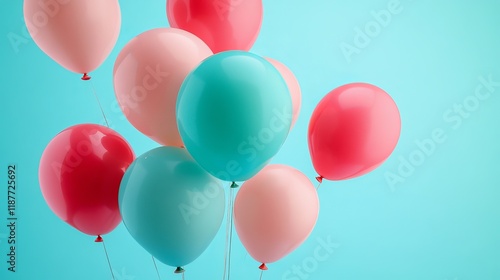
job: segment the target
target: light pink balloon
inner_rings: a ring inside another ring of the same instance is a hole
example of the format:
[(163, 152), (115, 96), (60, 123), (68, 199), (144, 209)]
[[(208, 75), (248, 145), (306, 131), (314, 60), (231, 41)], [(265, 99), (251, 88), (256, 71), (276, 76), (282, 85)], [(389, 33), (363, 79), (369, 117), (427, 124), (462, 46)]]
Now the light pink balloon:
[(118, 0), (44, 0), (24, 0), (24, 18), (29, 32), (36, 44), (50, 57), (68, 70), (78, 73), (89, 73), (101, 65), (108, 56), (115, 45), (119, 35), (121, 22), (121, 15)]
[(182, 147), (183, 143), (178, 131), (176, 119), (176, 104), (178, 92), (182, 83), (187, 75), (192, 70), (204, 59), (213, 54), (209, 47), (200, 39), (187, 31), (173, 28), (157, 28), (140, 34), (129, 42), (120, 53), (115, 63), (114, 70), (114, 85), (116, 97), (125, 115), (132, 125), (144, 134), (162, 145)]
[(253, 258), (262, 263), (272, 263), (284, 257), (294, 250), (308, 238), (316, 223), (319, 212), (319, 201), (316, 189), (308, 178), (298, 170), (284, 165), (269, 165), (252, 178), (244, 183), (238, 193), (235, 201), (234, 212), (235, 227), (242, 243)]
[(292, 101), (293, 111), (293, 116), (292, 120), (291, 129), (293, 127), (299, 115), (301, 106), (301, 91), (299, 83), (292, 71), (290, 69), (280, 62), (271, 58), (265, 57), (280, 73), (284, 79), (289, 89)]

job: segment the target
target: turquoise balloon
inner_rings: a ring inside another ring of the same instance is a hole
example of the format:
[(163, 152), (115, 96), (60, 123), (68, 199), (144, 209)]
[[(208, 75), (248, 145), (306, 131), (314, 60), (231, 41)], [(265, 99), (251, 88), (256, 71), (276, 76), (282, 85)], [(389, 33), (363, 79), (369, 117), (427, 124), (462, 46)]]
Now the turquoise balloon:
[(225, 203), (225, 197), (221, 182), (209, 174), (197, 164), (185, 149), (173, 147), (161, 147), (152, 150), (138, 157), (127, 170), (121, 182), (119, 194), (119, 205), (124, 224), (131, 235), (141, 246), (157, 259), (166, 264), (175, 267), (180, 267), (190, 263), (202, 254), (212, 241), (219, 229), (224, 215)]
[(287, 85), (277, 69), (265, 59), (252, 53), (240, 51), (228, 51), (216, 54), (206, 59), (186, 77), (180, 89), (176, 105), (177, 122), (180, 134), (186, 148), (196, 161), (206, 170), (217, 178), (227, 181), (245, 181), (260, 171), (281, 148), (289, 132), (292, 118), (292, 103)]

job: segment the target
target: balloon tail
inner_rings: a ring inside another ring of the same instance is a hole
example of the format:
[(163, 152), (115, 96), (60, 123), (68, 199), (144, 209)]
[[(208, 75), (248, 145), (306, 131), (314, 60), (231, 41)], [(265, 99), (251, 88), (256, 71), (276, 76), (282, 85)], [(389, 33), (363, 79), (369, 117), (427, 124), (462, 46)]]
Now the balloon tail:
[(161, 278), (158, 270), (154, 256), (152, 256), (152, 260), (157, 274), (159, 280), (161, 280)]
[(239, 186), (233, 181), (230, 187), (230, 193), (228, 201), (226, 232), (225, 255), (224, 262), (224, 267), (223, 280), (225, 280), (227, 274), (227, 279), (231, 278), (230, 277), (230, 262), (231, 258), (232, 238), (233, 221), (234, 201), (234, 190)]
[(92, 81), (90, 81), (90, 82), (92, 89), (93, 94), (96, 99), (100, 110), (107, 127), (109, 128), (109, 124), (105, 114), (102, 106), (97, 94), (94, 86)]
[(316, 188), (317, 191), (320, 187), (322, 183), (324, 178), (321, 176), (317, 176), (316, 179), (319, 183), (317, 187)]
[(87, 76), (89, 75), (86, 73), (84, 73), (81, 79), (82, 80), (86, 81), (91, 79), (91, 76)]
[(105, 244), (103, 239), (99, 234), (97, 238), (95, 241), (96, 242), (102, 243), (103, 245), (104, 250), (108, 264), (110, 270), (111, 276), (112, 274), (112, 279), (115, 280), (115, 277), (111, 265)]
[(95, 240), (95, 242), (103, 242), (103, 239), (99, 234)]
[(319, 183), (322, 183), (324, 178), (321, 176), (317, 176), (316, 179)]
[(185, 270), (181, 267), (177, 267), (175, 271), (174, 272), (174, 273), (179, 274), (181, 273), (184, 274)]
[(268, 269), (265, 263), (262, 263), (259, 267), (259, 269), (263, 270), (261, 271), (267, 270), (268, 270)]

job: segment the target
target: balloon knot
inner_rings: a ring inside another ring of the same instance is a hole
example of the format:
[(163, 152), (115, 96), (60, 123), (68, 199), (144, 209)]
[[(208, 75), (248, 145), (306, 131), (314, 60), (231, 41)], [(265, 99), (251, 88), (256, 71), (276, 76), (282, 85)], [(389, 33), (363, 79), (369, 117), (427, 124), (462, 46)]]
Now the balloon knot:
[(233, 188), (237, 188), (240, 186), (233, 181), (230, 187)]
[(173, 272), (177, 274), (183, 273), (186, 271), (181, 267), (177, 267), (175, 271)]
[(265, 263), (262, 263), (259, 267), (259, 269), (264, 270), (268, 270), (268, 269)]
[(91, 77), (87, 75), (89, 74), (85, 73), (84, 73), (81, 79), (86, 81), (91, 79)]
[(317, 176), (316, 179), (319, 183), (322, 183), (323, 181), (323, 177), (321, 176)]
[(99, 234), (95, 240), (95, 242), (103, 242), (103, 239)]

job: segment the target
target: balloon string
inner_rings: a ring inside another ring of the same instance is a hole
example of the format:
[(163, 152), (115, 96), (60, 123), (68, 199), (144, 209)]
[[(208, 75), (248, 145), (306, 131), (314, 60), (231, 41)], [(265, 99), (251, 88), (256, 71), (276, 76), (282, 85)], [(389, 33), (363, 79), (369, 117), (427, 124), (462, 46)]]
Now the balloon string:
[(161, 278), (156, 264), (154, 256), (152, 256), (153, 263), (157, 274), (159, 280), (161, 280)]
[(226, 234), (225, 247), (224, 254), (225, 252), (224, 261), (224, 267), (223, 280), (225, 280), (227, 275), (227, 279), (229, 279), (229, 271), (228, 267), (230, 266), (230, 253), (231, 249), (230, 248), (231, 246), (232, 218), (233, 190), (234, 192), (233, 188), (230, 187), (230, 194), (228, 200), (228, 207), (226, 213), (227, 220), (226, 225)]
[(96, 99), (102, 115), (106, 124), (106, 125), (109, 129), (109, 124), (105, 114), (102, 106), (97, 94), (92, 80), (90, 80), (90, 82), (92, 89), (94, 95)]
[(263, 275), (264, 271), (265, 270), (261, 270), (260, 279), (261, 280), (262, 280)]
[(320, 182), (316, 188), (316, 190), (320, 190), (319, 189), (322, 183)]
[(182, 280), (185, 280), (185, 272), (183, 272), (182, 275)]
[(233, 227), (234, 207), (234, 188), (231, 187), (230, 190), (230, 223), (229, 242), (228, 262), (228, 279), (230, 279), (231, 263), (232, 240), (233, 232)]
[[(224, 253), (224, 262), (223, 279), (221, 280), (225, 280), (226, 279), (227, 271), (227, 260), (229, 237), (229, 223), (230, 225), (229, 216), (229, 205), (228, 208), (226, 210), (226, 215), (227, 219), (226, 224), (226, 235)], [(230, 196), (228, 200), (228, 206), (230, 202)]]
[(107, 251), (104, 240), (102, 240), (102, 242), (104, 250), (108, 264), (112, 277), (113, 280), (115, 280), (115, 278), (111, 265)]

